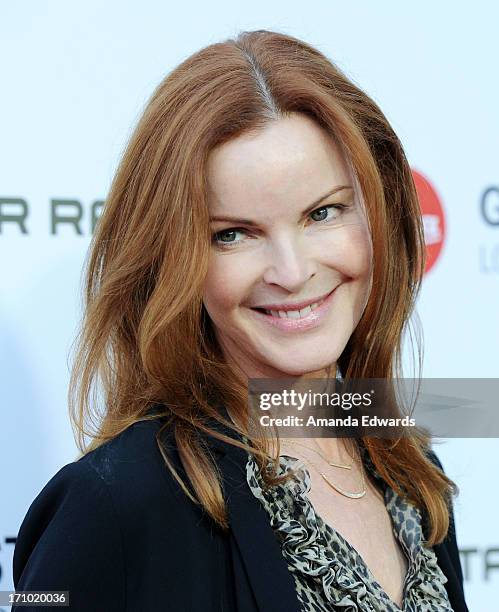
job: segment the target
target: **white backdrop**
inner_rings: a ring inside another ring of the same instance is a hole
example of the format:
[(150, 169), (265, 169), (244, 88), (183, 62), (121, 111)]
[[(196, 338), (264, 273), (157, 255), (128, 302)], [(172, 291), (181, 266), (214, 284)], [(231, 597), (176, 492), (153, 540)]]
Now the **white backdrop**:
[[(82, 263), (90, 239), (92, 206), (105, 198), (124, 143), (150, 94), (166, 73), (196, 49), (247, 29), (274, 29), (297, 36), (321, 49), (378, 102), (404, 143), (412, 167), (426, 177), (438, 195), (442, 214), (427, 211), (428, 249), (442, 248), (426, 277), (417, 308), (425, 331), (424, 375), (428, 377), (499, 377), (499, 120), (497, 111), (499, 95), (497, 32), (499, 5), (493, 1), (396, 3), (392, 2), (286, 1), (239, 3), (223, 0), (171, 3), (156, 1), (26, 1), (18, 4), (0, 0), (1, 35), (0, 258), (0, 459), (0, 590), (12, 589), (11, 564), (14, 538), (30, 502), (54, 473), (77, 455), (67, 414), (68, 354), (80, 313), (79, 285)], [(499, 591), (499, 531), (497, 525), (499, 454), (498, 440), (447, 440), (436, 449), (448, 473), (462, 488), (455, 505), (458, 539), (466, 576), (465, 587), (470, 610), (489, 612), (496, 608)], [(60, 215), (81, 206), (81, 235), (68, 223), (51, 228), (51, 211), (55, 200), (72, 200), (66, 207), (56, 203)], [(7, 218), (25, 211), (24, 227)]]

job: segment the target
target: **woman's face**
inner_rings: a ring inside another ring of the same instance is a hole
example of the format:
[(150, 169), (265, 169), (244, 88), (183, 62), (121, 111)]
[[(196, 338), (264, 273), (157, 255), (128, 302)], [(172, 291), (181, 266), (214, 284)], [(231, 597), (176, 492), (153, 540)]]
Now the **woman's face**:
[(363, 313), (370, 289), (372, 253), (369, 233), (361, 199), (354, 191), (353, 178), (339, 148), (326, 132), (305, 115), (294, 114), (289, 117), (271, 122), (257, 135), (245, 134), (212, 150), (208, 162), (209, 206), (213, 239), (208, 272), (203, 291), (203, 301), (226, 359), (238, 365), (249, 378), (313, 375), (336, 363)]

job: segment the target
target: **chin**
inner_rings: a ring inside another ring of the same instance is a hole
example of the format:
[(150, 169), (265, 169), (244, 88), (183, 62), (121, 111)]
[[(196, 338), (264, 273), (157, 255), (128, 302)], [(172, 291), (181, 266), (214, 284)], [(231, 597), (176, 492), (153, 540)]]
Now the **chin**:
[(278, 359), (274, 359), (269, 363), (272, 367), (286, 375), (293, 376), (301, 376), (307, 374), (324, 370), (337, 360), (336, 355), (331, 355), (330, 357), (321, 359), (300, 358), (290, 359), (289, 356), (280, 360)]
[(286, 349), (270, 351), (267, 354), (267, 363), (276, 369), (290, 375), (297, 376), (323, 370), (327, 368), (332, 364), (336, 363), (346, 345), (338, 338), (323, 339), (320, 344), (315, 341), (309, 346), (296, 346), (294, 351), (292, 347)]

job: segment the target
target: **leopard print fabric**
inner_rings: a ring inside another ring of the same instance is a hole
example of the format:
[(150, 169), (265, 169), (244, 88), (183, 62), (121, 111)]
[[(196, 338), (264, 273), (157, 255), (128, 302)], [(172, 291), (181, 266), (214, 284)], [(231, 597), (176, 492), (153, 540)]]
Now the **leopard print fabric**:
[(280, 543), (283, 555), (294, 578), (297, 596), (303, 612), (312, 612), (338, 610), (345, 612), (453, 612), (444, 585), (448, 581), (439, 567), (433, 550), (423, 545), (423, 535), (419, 510), (396, 494), (380, 477), (366, 452), (362, 452), (363, 463), (384, 491), (385, 506), (391, 518), (395, 534), (408, 561), (408, 568), (404, 584), (403, 608), (398, 607), (389, 597), (378, 583), (355, 548), (317, 514), (307, 496), (310, 489), (310, 474), (302, 462), (295, 458), (285, 455), (280, 457), (279, 474), (286, 473), (294, 469), (297, 474), (283, 484), (266, 489), (253, 455), (249, 454), (246, 468), (247, 482), (253, 494), (262, 504), (269, 516), (271, 526)]

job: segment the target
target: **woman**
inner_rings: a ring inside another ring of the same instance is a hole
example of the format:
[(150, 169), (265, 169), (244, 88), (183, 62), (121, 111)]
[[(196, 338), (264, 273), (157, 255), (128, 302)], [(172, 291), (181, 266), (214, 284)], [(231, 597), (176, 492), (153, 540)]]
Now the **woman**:
[[(71, 415), (83, 456), (60, 469), (34, 501), (21, 525), (14, 555), (14, 583), (17, 590), (68, 590), (71, 610), (279, 611), (306, 610), (466, 610), (452, 512), (453, 483), (446, 477), (425, 433), (393, 440), (366, 437), (357, 441), (345, 438), (268, 440), (248, 428), (247, 391), (250, 378), (322, 379), (393, 378), (400, 368), (400, 343), (418, 292), (424, 265), (424, 243), (419, 208), (410, 170), (399, 141), (378, 107), (319, 52), (297, 39), (276, 32), (254, 31), (203, 49), (183, 62), (158, 86), (135, 130), (118, 169), (92, 243), (87, 272), (86, 311), (70, 388)], [(99, 380), (105, 404), (99, 409), (91, 391)]]

